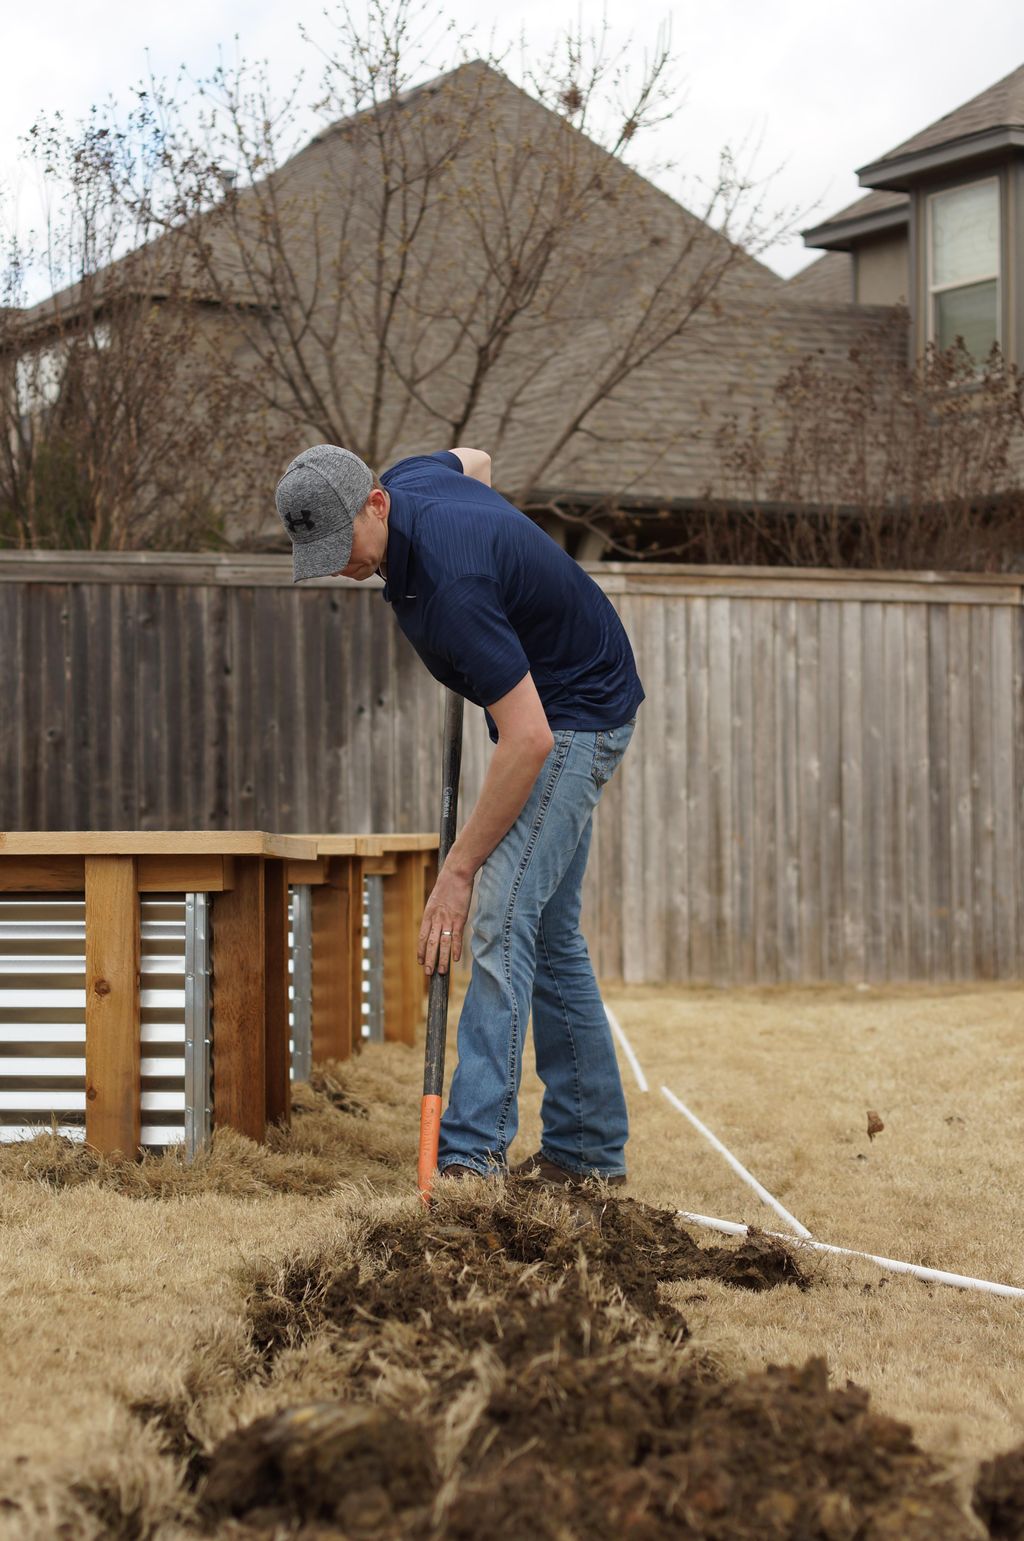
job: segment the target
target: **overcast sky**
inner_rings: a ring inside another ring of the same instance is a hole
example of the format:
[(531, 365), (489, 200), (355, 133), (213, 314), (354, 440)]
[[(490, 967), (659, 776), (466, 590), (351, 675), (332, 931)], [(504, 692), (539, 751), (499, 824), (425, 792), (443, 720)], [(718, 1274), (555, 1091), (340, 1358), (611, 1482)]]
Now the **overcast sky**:
[[(483, 52), (524, 32), (530, 49), (549, 47), (560, 27), (583, 18), (586, 27), (608, 18), (614, 49), (653, 47), (659, 24), (669, 18), (683, 109), (648, 147), (650, 153), (679, 161), (680, 173), (662, 185), (696, 209), (699, 180), (713, 178), (725, 144), (758, 179), (768, 179), (767, 208), (801, 214), (797, 227), (808, 228), (862, 194), (854, 171), (1024, 63), (1024, 9), (1018, 0), (973, 0), (951, 27), (931, 0), (719, 0), (713, 3), (665, 5), (664, 0), (607, 0), (606, 4), (561, 0), (448, 0), (447, 13)], [(132, 85), (142, 81), (151, 63), (156, 76), (171, 76), (183, 63), (195, 77), (208, 74), (217, 62), (218, 48), (267, 61), (275, 89), (285, 91), (305, 64), (311, 92), (319, 71), (316, 55), (299, 35), (299, 23), (325, 42), (334, 34), (330, 14), (320, 3), (242, 0), (181, 0), (153, 9), (132, 0), (105, 0), (99, 9), (64, 0), (37, 0), (33, 5), (9, 6), (5, 16), (6, 73), (0, 100), (0, 183), (23, 223), (34, 219), (38, 195), (19, 167), (17, 141), (39, 113), (59, 110), (73, 120), (110, 95), (127, 105)], [(816, 257), (796, 233), (761, 256), (779, 273), (789, 277)]]

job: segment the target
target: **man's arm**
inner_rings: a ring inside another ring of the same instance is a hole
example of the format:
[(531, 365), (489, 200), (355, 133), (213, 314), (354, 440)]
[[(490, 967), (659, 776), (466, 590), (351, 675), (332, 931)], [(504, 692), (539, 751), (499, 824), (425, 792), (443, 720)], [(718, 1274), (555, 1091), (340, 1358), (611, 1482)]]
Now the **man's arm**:
[(462, 463), (465, 474), (490, 485), (491, 465), (491, 458), (488, 453), (477, 449), (460, 447), (450, 451), (459, 458)]
[(499, 736), (476, 806), (451, 848), (445, 865), (466, 879), (472, 878), (515, 821), (525, 804), (539, 771), (555, 742), (532, 676), (529, 671), (513, 690), (488, 708), (498, 730)]
[(531, 675), (528, 671), (518, 685), (488, 708), (500, 734), (477, 803), (450, 850), (425, 909), (418, 941), (418, 959), (429, 975), (436, 965), (443, 974), (451, 961), (459, 962), (476, 872), (518, 818), (529, 797), (538, 774), (555, 741)]

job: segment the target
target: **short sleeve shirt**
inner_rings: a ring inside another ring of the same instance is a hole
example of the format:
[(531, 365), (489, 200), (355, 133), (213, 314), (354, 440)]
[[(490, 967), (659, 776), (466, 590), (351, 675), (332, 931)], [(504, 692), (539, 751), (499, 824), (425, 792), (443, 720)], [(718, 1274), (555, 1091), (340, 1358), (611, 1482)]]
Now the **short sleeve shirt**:
[(497, 730), (488, 709), (531, 673), (551, 728), (610, 729), (631, 720), (644, 696), (628, 637), (613, 606), (595, 581), (540, 528), (485, 483), (465, 475), (457, 455), (446, 451), (402, 459), (379, 477), (390, 496), (384, 599), (391, 605), (402, 630), (434, 678), (485, 710), (490, 737), (497, 742)]

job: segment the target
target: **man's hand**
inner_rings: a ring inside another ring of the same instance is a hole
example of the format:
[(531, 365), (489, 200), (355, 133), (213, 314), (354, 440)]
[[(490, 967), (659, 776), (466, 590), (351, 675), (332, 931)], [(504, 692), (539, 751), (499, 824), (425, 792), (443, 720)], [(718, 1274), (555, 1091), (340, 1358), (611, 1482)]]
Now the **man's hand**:
[(473, 879), (468, 879), (448, 869), (446, 864), (441, 870), (424, 910), (418, 943), (418, 960), (429, 976), (437, 966), (438, 972), (445, 973), (451, 961), (457, 962), (461, 959), (463, 933), (467, 922), (472, 899)]

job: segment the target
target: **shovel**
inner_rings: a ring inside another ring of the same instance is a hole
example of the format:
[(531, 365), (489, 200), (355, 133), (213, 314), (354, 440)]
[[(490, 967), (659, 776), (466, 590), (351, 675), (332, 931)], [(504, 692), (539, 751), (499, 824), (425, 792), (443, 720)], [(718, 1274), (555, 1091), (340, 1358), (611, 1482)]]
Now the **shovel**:
[[(424, 1081), (421, 1109), (418, 1171), (418, 1185), (422, 1202), (428, 1205), (437, 1164), (446, 1039), (450, 965), (442, 974), (436, 967), (430, 977), (426, 1035)], [(449, 689), (446, 694), (443, 734), (443, 780), (438, 861), (438, 871), (442, 868), (456, 834), (462, 743), (464, 699)]]

